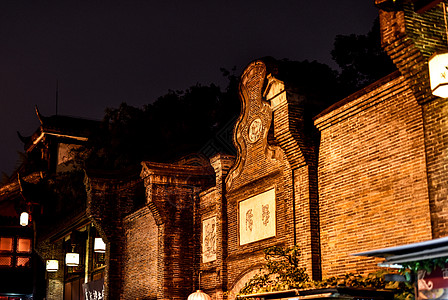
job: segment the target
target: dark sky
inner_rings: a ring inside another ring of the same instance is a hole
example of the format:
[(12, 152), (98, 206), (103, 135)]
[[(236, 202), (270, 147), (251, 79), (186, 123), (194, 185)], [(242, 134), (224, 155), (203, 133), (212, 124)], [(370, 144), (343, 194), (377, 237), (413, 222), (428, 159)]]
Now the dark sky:
[(219, 67), (231, 68), (236, 65), (238, 75), (251, 60), (265, 56), (295, 60), (316, 60), (336, 68), (330, 55), (335, 35), (340, 34), (364, 34), (369, 31), (378, 13), (373, 0), (289, 0), (268, 1), (264, 0), (212, 0), (204, 1), (194, 0), (172, 1), (134, 0), (110, 1), (88, 0), (0, 0), (0, 125), (1, 133), (0, 146), (0, 172), (11, 173), (18, 159), (17, 151), (23, 151), (23, 146), (17, 137), (16, 130), (25, 135), (31, 135), (39, 125), (33, 106), (38, 105), (42, 114), (51, 115), (55, 113), (55, 101), (56, 81), (59, 82), (59, 114), (101, 119), (106, 107), (116, 107), (122, 102), (137, 106), (152, 102), (170, 89), (181, 90), (197, 83), (226, 85)]

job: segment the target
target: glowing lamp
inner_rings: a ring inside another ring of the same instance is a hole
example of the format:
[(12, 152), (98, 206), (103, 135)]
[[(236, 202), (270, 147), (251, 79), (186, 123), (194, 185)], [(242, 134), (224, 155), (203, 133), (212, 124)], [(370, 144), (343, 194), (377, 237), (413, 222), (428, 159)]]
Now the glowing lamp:
[(72, 252), (70, 253), (66, 253), (66, 257), (65, 259), (66, 265), (71, 267), (75, 267), (79, 265), (79, 254), (77, 253)]
[(103, 253), (107, 252), (106, 251), (106, 245), (102, 239), (103, 238), (95, 238), (94, 243), (94, 252)]
[(448, 52), (443, 53), (435, 54), (429, 59), (428, 63), (430, 78), (430, 83), (432, 94), (439, 97), (446, 98), (448, 97)]
[(58, 271), (58, 265), (59, 267), (58, 260), (47, 260), (46, 263), (46, 268), (47, 272), (54, 272)]
[(207, 294), (205, 293), (201, 290), (197, 290), (197, 291), (193, 293), (188, 296), (187, 300), (211, 300), (211, 297)]
[(29, 221), (29, 214), (26, 212), (22, 212), (20, 216), (20, 225), (23, 226), (27, 226)]

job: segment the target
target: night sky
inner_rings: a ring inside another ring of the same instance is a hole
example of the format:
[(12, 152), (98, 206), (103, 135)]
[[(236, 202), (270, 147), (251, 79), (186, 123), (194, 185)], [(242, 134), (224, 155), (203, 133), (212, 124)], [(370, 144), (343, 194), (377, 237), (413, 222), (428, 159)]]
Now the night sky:
[(59, 114), (101, 119), (106, 107), (117, 107), (122, 101), (137, 107), (152, 102), (169, 90), (182, 90), (197, 83), (206, 84), (215, 83), (224, 87), (226, 83), (220, 72), (221, 67), (229, 69), (236, 65), (238, 75), (251, 60), (265, 56), (295, 60), (316, 60), (336, 68), (330, 54), (336, 34), (364, 34), (369, 31), (378, 13), (373, 0), (315, 0), (311, 1), (295, 0), (286, 1), (246, 0), (171, 1), (135, 0), (110, 1), (82, 0), (0, 0), (0, 125), (0, 172), (11, 173), (16, 165), (18, 158), (17, 151), (23, 151), (23, 146), (15, 132), (19, 131), (25, 136), (31, 135), (40, 125), (33, 109), (36, 104), (43, 115), (55, 115), (56, 80), (59, 82)]

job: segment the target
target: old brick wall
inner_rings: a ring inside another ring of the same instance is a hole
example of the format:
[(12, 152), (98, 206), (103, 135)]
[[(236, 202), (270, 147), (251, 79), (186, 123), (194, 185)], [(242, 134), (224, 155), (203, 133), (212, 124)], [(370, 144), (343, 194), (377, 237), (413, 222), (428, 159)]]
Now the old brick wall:
[(444, 25), (442, 3), (425, 11), (416, 12), (413, 5), (412, 1), (402, 1), (403, 4), (392, 9), (384, 9), (380, 4), (380, 19), (383, 47), (406, 79), (416, 98), (423, 108), (423, 120), (425, 136), (425, 147), (426, 153), (432, 228), (432, 238), (448, 236), (448, 212), (446, 208), (448, 204), (448, 173), (446, 169), (448, 158), (445, 154), (448, 147), (448, 130), (447, 126), (448, 120), (446, 100), (432, 96), (430, 91), (428, 67), (427, 63), (430, 56), (439, 51), (445, 51), (447, 47), (447, 38)]
[(382, 85), (365, 95), (349, 98), (337, 108), (319, 117), (314, 122), (321, 132), (321, 142), (319, 156), (319, 190), (323, 277), (350, 272), (362, 272), (371, 271), (377, 268), (375, 262), (369, 259), (349, 256), (353, 253), (416, 242), (431, 239), (429, 206), (422, 111), (405, 79), (398, 72), (383, 80)]
[(86, 179), (86, 188), (88, 197), (87, 202), (87, 215), (97, 229), (107, 246), (105, 256), (106, 263), (105, 272), (105, 299), (113, 300), (120, 299), (123, 292), (123, 269), (126, 262), (124, 247), (125, 244), (123, 239), (125, 235), (123, 220), (125, 216), (135, 210), (135, 204), (139, 202), (144, 197), (143, 182), (138, 173), (132, 172), (128, 174), (96, 174), (91, 172)]
[(125, 244), (124, 257), (125, 263), (123, 269), (123, 291), (120, 299), (157, 299), (157, 278), (158, 238), (158, 229), (149, 207), (145, 207), (127, 216), (124, 220)]
[(54, 272), (46, 272), (47, 279), (46, 294), (46, 299), (51, 300), (56, 300), (63, 299), (64, 294), (64, 272), (65, 254), (63, 248), (63, 239), (56, 241), (52, 242), (48, 239), (39, 242), (35, 250), (39, 257), (45, 264), (47, 259), (55, 259), (59, 261), (58, 271)]
[(197, 238), (198, 232), (195, 217), (199, 191), (208, 188), (214, 180), (213, 171), (210, 166), (196, 166), (142, 162), (143, 168), (141, 175), (145, 183), (147, 205), (151, 212), (157, 225), (157, 246), (158, 250), (157, 261), (157, 299), (185, 299), (194, 289), (195, 270), (199, 268), (194, 254), (198, 252)]
[[(302, 255), (301, 266), (306, 267), (311, 278), (320, 279), (320, 250), (318, 229), (317, 184), (317, 167), (314, 145), (304, 131), (305, 115), (300, 97), (281, 81), (276, 78), (276, 62), (260, 60), (250, 63), (241, 77), (240, 96), (242, 103), (242, 113), (235, 127), (234, 140), (238, 150), (236, 161), (226, 180), (226, 193), (228, 224), (228, 251), (227, 262), (229, 298), (233, 298), (242, 286), (265, 261), (263, 250), (271, 246), (291, 247), (295, 243), (300, 247)], [(240, 244), (239, 206), (241, 202), (267, 191), (275, 188), (275, 211), (276, 229), (275, 236), (258, 240), (245, 244)]]
[[(219, 298), (218, 292), (219, 264), (218, 260), (214, 260), (209, 262), (202, 262), (202, 247), (199, 247), (196, 253), (197, 261), (200, 262), (201, 281), (199, 286), (199, 282), (195, 282), (195, 288), (199, 288), (211, 296), (213, 300), (215, 300)], [(199, 221), (197, 230), (201, 233), (198, 239), (198, 243), (202, 246), (202, 225), (202, 221), (206, 219), (220, 215), (218, 209), (218, 201), (222, 199), (222, 195), (217, 191), (216, 186), (205, 191), (200, 194), (200, 201), (198, 213), (200, 222)], [(223, 250), (217, 247), (217, 251)], [(196, 281), (199, 279), (197, 276)], [(219, 239), (218, 235), (216, 238)]]
[(200, 234), (198, 241), (201, 246), (204, 239), (204, 234), (206, 234), (202, 229), (202, 223), (206, 220), (212, 218), (216, 218), (216, 233), (215, 237), (216, 259), (209, 261), (204, 261), (202, 254), (202, 246), (197, 253), (199, 256), (198, 260), (200, 263), (199, 273), (200, 271), (200, 287), (215, 300), (219, 300), (225, 298), (224, 294), (227, 290), (228, 275), (227, 260), (228, 249), (227, 246), (227, 223), (228, 219), (227, 212), (227, 204), (225, 196), (225, 179), (231, 167), (234, 163), (234, 157), (229, 155), (218, 154), (210, 159), (210, 163), (215, 172), (215, 186), (204, 191), (199, 196), (199, 206), (197, 212), (200, 228), (197, 229)]

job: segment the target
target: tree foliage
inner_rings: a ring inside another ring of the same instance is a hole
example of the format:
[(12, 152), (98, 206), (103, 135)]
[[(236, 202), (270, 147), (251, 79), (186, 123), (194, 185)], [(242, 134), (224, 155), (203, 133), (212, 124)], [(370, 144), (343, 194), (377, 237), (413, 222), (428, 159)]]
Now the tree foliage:
[(118, 169), (138, 164), (143, 160), (169, 161), (193, 152), (201, 152), (201, 147), (219, 137), (219, 143), (214, 142), (214, 149), (205, 149), (210, 152), (224, 151), (219, 147), (232, 151), (233, 145), (229, 135), (219, 135), (222, 130), (232, 130), (233, 126), (232, 122), (238, 114), (240, 105), (236, 93), (237, 88), (232, 86), (237, 84), (236, 77), (227, 71), (226, 75), (229, 79), (229, 85), (225, 91), (213, 84), (206, 86), (197, 84), (184, 91), (171, 91), (157, 99), (154, 103), (138, 108), (123, 103), (117, 108), (107, 108), (102, 125), (92, 137), (87, 146), (89, 153), (86, 165), (91, 168)]
[[(206, 86), (197, 84), (183, 91), (170, 91), (152, 103), (139, 108), (123, 103), (117, 108), (108, 108), (101, 126), (89, 141), (86, 167), (106, 169), (118, 169), (139, 164), (143, 160), (150, 160), (162, 162), (168, 162), (190, 153), (201, 152), (209, 156), (219, 152), (234, 152), (232, 137), (233, 125), (239, 114), (240, 104), (238, 97), (238, 78), (235, 74), (235, 69), (229, 70), (221, 69), (222, 73), (228, 80), (228, 86), (223, 90), (213, 84)], [(333, 70), (327, 65), (316, 62), (283, 60), (274, 62), (279, 72), (275, 75), (295, 90), (305, 100), (303, 104), (308, 115), (305, 131), (316, 133), (311, 118), (326, 108), (349, 94), (391, 72), (395, 67), (380, 47), (379, 23), (377, 20), (368, 35), (340, 35), (336, 37), (332, 57), (340, 65), (341, 72)], [(266, 62), (270, 63), (271, 58), (265, 58)]]
[(346, 35), (337, 35), (334, 44), (334, 48), (331, 53), (333, 60), (337, 63), (341, 70), (339, 77), (339, 84), (345, 88), (349, 92), (354, 92), (392, 72), (396, 69), (395, 65), (381, 47), (380, 27), (378, 19), (376, 19), (370, 31), (365, 35), (358, 35), (354, 34)]
[(339, 276), (333, 276), (320, 281), (312, 281), (306, 273), (306, 268), (300, 267), (300, 252), (297, 246), (287, 247), (282, 247), (274, 246), (264, 250), (265, 256), (265, 263), (258, 273), (245, 284), (239, 293), (244, 295), (257, 293), (286, 290), (291, 289), (305, 289), (326, 288), (345, 287), (375, 289), (389, 289), (395, 291), (395, 299), (413, 299), (413, 288), (411, 284), (403, 282), (385, 282), (384, 275), (389, 272), (382, 270), (365, 275), (349, 273)]

